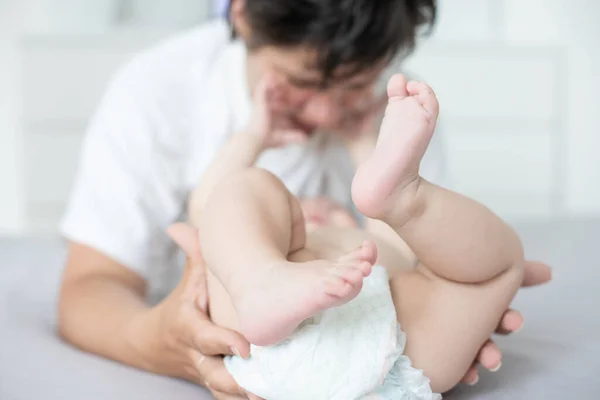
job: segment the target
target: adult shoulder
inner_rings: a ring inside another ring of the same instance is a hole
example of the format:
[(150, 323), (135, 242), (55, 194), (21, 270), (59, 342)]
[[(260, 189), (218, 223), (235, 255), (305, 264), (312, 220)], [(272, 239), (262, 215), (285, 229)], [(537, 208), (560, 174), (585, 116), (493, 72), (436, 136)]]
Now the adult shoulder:
[(135, 93), (140, 93), (156, 101), (165, 100), (168, 104), (175, 98), (185, 96), (185, 92), (192, 92), (206, 74), (217, 58), (218, 54), (225, 49), (230, 39), (227, 23), (223, 20), (217, 19), (163, 40), (155, 45), (140, 52), (114, 74), (110, 87), (124, 87)]

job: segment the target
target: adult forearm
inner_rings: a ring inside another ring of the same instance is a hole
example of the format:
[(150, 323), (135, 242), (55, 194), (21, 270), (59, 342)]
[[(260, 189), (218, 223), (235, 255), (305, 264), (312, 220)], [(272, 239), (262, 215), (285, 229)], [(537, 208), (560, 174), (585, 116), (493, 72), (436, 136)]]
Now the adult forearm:
[(139, 322), (149, 312), (149, 308), (145, 305), (142, 296), (134, 290), (121, 283), (110, 278), (97, 275), (82, 277), (76, 281), (65, 284), (62, 289), (59, 307), (59, 332), (64, 339), (80, 349), (141, 369), (154, 372), (156, 368), (149, 352), (152, 330), (143, 328)]

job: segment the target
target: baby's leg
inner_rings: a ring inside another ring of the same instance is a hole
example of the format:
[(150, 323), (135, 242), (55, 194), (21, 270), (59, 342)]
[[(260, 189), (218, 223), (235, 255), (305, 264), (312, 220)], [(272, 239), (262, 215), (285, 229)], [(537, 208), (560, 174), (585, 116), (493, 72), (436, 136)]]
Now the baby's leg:
[(352, 191), (353, 199), (360, 212), (371, 218), (381, 219), (395, 230), (408, 244), (421, 262), (429, 267), (438, 275), (447, 279), (460, 282), (481, 282), (493, 278), (514, 264), (522, 262), (522, 250), (520, 240), (511, 228), (484, 206), (472, 200), (424, 181), (418, 174), (419, 164), (433, 133), (438, 113), (437, 99), (431, 89), (424, 83), (411, 82), (407, 85), (403, 77), (398, 75), (393, 77), (388, 86), (389, 101), (376, 150), (372, 158), (359, 167), (353, 183)]
[[(336, 261), (315, 260), (302, 263), (294, 263), (287, 260), (289, 254), (303, 249), (305, 241), (304, 223), (298, 202), (275, 176), (263, 170), (249, 169), (230, 175), (215, 188), (202, 211), (198, 222), (201, 250), (208, 267), (228, 293), (236, 313), (239, 329), (252, 344), (267, 345), (278, 342), (293, 332), (301, 322), (324, 309), (342, 304), (354, 298), (360, 292), (363, 278), (369, 274), (375, 257), (374, 245), (370, 243)], [(212, 313), (218, 312), (218, 305), (213, 304)]]
[(445, 391), (458, 383), (483, 343), (490, 336), (519, 285), (523, 260), (521, 244), (516, 234), (487, 208), (467, 198), (424, 181), (418, 174), (418, 167), (433, 133), (438, 113), (438, 103), (432, 90), (423, 83), (411, 82), (407, 85), (402, 76), (394, 76), (388, 86), (389, 102), (374, 156), (359, 167), (353, 185), (353, 198), (358, 209), (368, 217), (381, 219), (395, 230), (407, 243), (419, 259), (418, 273), (408, 274), (392, 283), (399, 319), (408, 336), (407, 354), (418, 368), (424, 369), (436, 391)]

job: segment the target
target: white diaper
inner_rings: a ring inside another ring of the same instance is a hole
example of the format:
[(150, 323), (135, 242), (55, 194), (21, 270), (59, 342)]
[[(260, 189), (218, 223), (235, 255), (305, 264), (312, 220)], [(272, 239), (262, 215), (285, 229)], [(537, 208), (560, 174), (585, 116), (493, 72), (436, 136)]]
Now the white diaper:
[(432, 393), (428, 380), (420, 370), (412, 368), (410, 360), (403, 354), (406, 338), (397, 321), (386, 270), (377, 265), (370, 276), (365, 279), (361, 293), (352, 301), (342, 306), (326, 310), (300, 326), (292, 336), (276, 345), (265, 347), (251, 346), (251, 358), (245, 360), (239, 357), (225, 357), (225, 366), (240, 386), (246, 390), (267, 400), (353, 400), (357, 399), (408, 400), (441, 400), (441, 395)]

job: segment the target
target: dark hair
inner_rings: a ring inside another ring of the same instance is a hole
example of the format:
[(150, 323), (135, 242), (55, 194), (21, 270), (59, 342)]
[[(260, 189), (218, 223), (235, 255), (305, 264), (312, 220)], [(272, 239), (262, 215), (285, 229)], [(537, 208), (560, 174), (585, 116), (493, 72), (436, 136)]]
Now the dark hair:
[(254, 48), (269, 45), (285, 47), (306, 46), (317, 51), (316, 68), (322, 72), (324, 85), (339, 66), (347, 67), (348, 71), (343, 75), (350, 76), (366, 69), (371, 68), (381, 62), (390, 60), (400, 52), (408, 55), (414, 48), (419, 29), (423, 25), (433, 28), (436, 16), (436, 0), (245, 0), (245, 17), (252, 31), (248, 46)]

